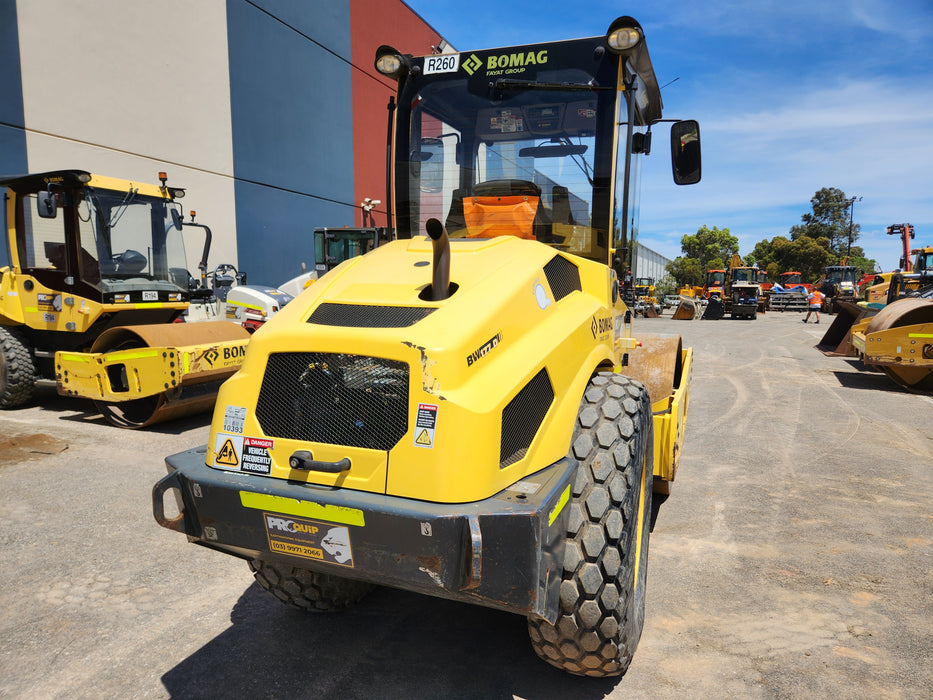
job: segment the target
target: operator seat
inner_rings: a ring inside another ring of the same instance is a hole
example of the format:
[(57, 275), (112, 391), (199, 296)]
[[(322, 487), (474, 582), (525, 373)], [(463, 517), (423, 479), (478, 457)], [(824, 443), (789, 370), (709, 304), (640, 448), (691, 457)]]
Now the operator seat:
[[(542, 204), (540, 187), (531, 181), (516, 179), (498, 179), (475, 184), (471, 194), (453, 198), (461, 200), (467, 238), (486, 238), (504, 235), (511, 235), (525, 239), (546, 239), (550, 232), (550, 215)], [(451, 213), (454, 208), (452, 202)]]
[(553, 223), (562, 224), (575, 225), (576, 223), (571, 212), (569, 197), (569, 191), (567, 187), (555, 184), (552, 188), (552, 205), (551, 216)]

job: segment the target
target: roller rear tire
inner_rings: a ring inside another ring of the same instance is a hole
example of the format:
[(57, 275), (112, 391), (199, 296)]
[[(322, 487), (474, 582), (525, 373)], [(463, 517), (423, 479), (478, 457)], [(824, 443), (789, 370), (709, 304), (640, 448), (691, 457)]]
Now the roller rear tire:
[(570, 453), (579, 462), (570, 500), (558, 618), (555, 625), (540, 619), (529, 619), (529, 632), (533, 649), (545, 661), (572, 674), (601, 677), (621, 675), (628, 669), (643, 629), (653, 465), (653, 420), (647, 391), (640, 382), (618, 374), (602, 372), (591, 379), (578, 412)]
[(252, 559), (248, 564), (258, 584), (282, 602), (312, 612), (325, 612), (342, 610), (357, 603), (376, 586), (372, 584), (276, 563)]

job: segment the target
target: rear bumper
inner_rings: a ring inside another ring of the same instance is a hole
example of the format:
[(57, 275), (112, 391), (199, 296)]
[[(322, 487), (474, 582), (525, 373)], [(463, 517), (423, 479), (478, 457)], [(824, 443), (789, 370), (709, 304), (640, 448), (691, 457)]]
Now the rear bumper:
[[(483, 501), (463, 504), (438, 504), (344, 489), (312, 486), (206, 467), (204, 447), (167, 457), (168, 474), (153, 489), (154, 516), (161, 526), (186, 534), (189, 541), (242, 558), (287, 562), (293, 566), (556, 621), (570, 489), (576, 463), (566, 458)], [(180, 511), (176, 518), (165, 517), (163, 501), (166, 491), (173, 491)]]

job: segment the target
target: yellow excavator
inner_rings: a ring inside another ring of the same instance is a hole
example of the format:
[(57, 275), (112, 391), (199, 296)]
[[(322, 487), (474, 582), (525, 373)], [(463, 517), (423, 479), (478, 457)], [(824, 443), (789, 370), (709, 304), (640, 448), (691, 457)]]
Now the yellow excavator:
[(60, 394), (93, 399), (99, 411), (115, 426), (134, 428), (212, 408), (219, 383), (231, 375), (242, 363), (249, 336), (243, 327), (228, 321), (174, 324), (188, 307), (190, 288), (197, 286), (187, 268), (179, 202), (185, 190), (168, 186), (166, 174), (160, 173), (161, 185), (132, 182), (73, 169), (0, 178), (0, 187), (6, 187), (7, 241), (10, 265), (0, 269), (0, 409), (17, 408), (30, 400), (38, 382), (57, 383)]

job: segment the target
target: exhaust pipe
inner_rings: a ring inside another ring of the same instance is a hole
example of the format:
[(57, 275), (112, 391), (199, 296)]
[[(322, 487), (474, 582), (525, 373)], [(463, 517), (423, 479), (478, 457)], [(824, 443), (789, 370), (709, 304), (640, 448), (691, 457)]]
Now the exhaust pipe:
[(431, 218), (426, 221), (425, 228), (432, 241), (433, 251), (432, 286), (431, 295), (432, 301), (441, 301), (449, 298), (449, 279), (450, 255), (449, 238), (440, 221), (435, 218)]

